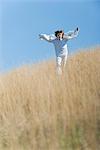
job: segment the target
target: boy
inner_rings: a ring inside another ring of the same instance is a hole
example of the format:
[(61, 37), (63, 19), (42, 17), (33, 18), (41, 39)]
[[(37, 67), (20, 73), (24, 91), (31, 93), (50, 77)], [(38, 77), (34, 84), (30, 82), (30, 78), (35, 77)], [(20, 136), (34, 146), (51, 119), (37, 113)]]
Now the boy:
[(67, 45), (67, 41), (76, 37), (77, 37), (79, 30), (77, 27), (74, 31), (68, 32), (69, 33), (65, 34), (64, 33), (61, 29), (59, 32), (59, 30), (55, 32), (55, 38), (53, 35), (53, 37), (49, 35), (43, 34), (41, 34), (39, 35), (40, 39), (43, 39), (49, 42), (54, 44), (56, 56), (56, 60), (57, 74), (62, 74), (62, 67), (64, 68), (66, 64), (68, 53)]

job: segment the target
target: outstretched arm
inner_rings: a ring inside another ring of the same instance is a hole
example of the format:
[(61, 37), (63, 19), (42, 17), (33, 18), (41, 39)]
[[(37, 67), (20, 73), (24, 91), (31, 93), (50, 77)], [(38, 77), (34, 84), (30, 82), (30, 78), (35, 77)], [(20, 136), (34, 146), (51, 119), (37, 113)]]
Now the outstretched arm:
[(74, 38), (78, 36), (79, 30), (78, 26), (74, 31), (68, 32), (68, 33), (64, 35), (64, 39), (69, 40)]
[(52, 39), (50, 35), (43, 34), (39, 34), (39, 37), (42, 41), (42, 39), (48, 41), (48, 42), (52, 42), (53, 39)]

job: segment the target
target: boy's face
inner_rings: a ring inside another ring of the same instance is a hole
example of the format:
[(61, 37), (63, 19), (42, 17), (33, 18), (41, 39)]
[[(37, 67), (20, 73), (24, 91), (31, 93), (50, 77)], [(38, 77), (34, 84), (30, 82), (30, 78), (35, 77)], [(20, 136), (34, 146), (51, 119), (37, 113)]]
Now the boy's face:
[(63, 33), (58, 33), (57, 36), (58, 39), (61, 38), (59, 39), (63, 38)]

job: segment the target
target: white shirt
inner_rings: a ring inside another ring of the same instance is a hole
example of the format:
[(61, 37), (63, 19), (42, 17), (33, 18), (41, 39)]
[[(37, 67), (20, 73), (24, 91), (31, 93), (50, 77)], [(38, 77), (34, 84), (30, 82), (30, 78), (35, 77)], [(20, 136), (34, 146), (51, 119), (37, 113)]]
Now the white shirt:
[(63, 56), (68, 54), (67, 41), (69, 40), (65, 39), (57, 39), (56, 37), (56, 39), (49, 41), (54, 44), (56, 56), (58, 57), (63, 55)]
[(73, 38), (77, 37), (78, 33), (78, 31), (74, 30), (76, 31), (71, 31), (66, 34), (63, 35), (65, 36), (61, 39), (56, 38), (54, 35), (50, 35), (42, 34), (39, 35), (41, 40), (42, 39), (43, 39), (49, 42), (54, 44), (55, 49), (56, 57), (62, 56), (63, 54), (63, 56), (68, 54), (67, 41)]

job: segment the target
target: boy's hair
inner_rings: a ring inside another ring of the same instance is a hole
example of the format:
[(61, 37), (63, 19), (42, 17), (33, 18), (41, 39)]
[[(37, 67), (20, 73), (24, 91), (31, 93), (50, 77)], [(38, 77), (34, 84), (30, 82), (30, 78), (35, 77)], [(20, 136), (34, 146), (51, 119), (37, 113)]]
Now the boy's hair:
[[(58, 30), (56, 31), (55, 32), (55, 37), (56, 35), (56, 38), (59, 33), (63, 33), (63, 35), (64, 37), (64, 33), (63, 30)], [(63, 37), (62, 37), (62, 38), (63, 38)]]

